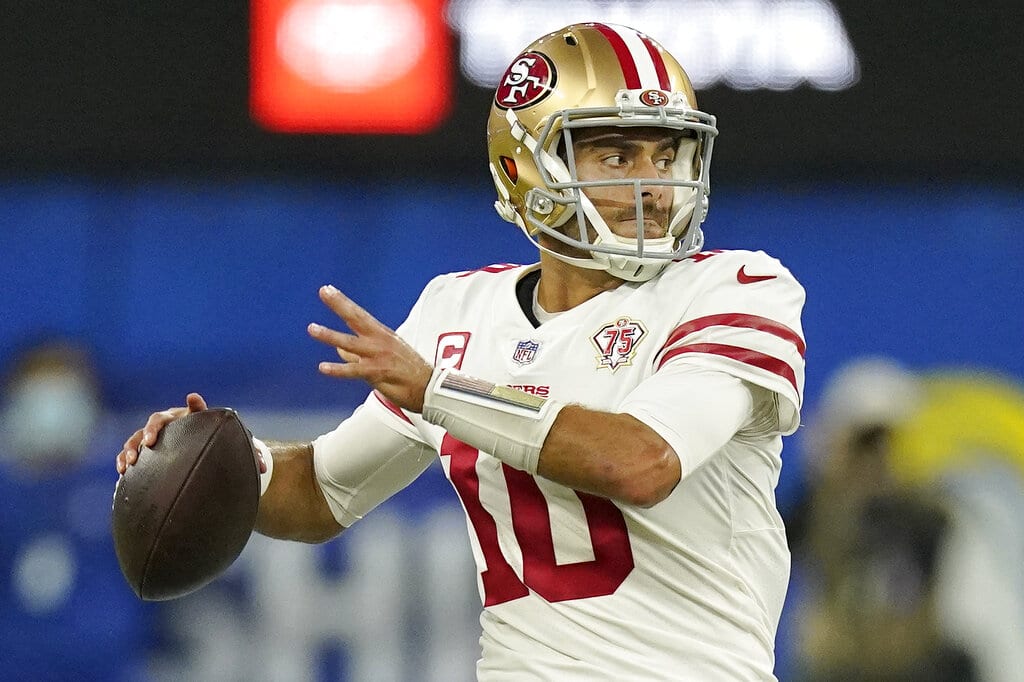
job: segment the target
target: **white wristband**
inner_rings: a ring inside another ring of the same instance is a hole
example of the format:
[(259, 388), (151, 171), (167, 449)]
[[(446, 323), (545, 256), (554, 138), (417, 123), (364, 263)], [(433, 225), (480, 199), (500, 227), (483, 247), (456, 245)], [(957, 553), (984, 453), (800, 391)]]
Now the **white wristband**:
[(540, 398), (515, 389), (466, 376), (449, 369), (435, 369), (424, 396), (423, 418), (428, 422), (442, 427), (452, 436), (497, 458), (515, 468), (535, 475), (541, 449), (554, 421), (564, 404), (551, 400)]
[(257, 438), (253, 437), (252, 441), (255, 447), (260, 454), (266, 467), (266, 471), (260, 474), (260, 496), (262, 497), (269, 486), (273, 471), (274, 461), (270, 449), (264, 442)]

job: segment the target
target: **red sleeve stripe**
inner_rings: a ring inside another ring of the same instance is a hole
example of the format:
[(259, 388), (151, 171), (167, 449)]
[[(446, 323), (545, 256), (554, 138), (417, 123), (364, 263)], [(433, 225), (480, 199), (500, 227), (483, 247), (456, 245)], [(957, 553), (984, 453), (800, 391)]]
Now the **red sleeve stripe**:
[(411, 420), (407, 417), (401, 409), (374, 389), (373, 394), (387, 409), (407, 423), (412, 424)]
[(792, 367), (784, 361), (766, 354), (740, 347), (722, 344), (708, 343), (683, 346), (672, 349), (664, 355), (658, 365), (658, 370), (669, 360), (674, 357), (686, 353), (702, 353), (723, 356), (775, 374), (787, 380), (799, 394), (796, 375)]
[(663, 57), (651, 39), (646, 36), (642, 36), (642, 40), (647, 49), (655, 68), (661, 89), (666, 90), (671, 90), (671, 86)]
[(609, 41), (618, 59), (625, 81), (626, 89), (639, 89), (641, 85), (640, 78), (636, 63), (625, 41), (615, 30), (605, 24), (595, 23), (594, 27)]
[(725, 326), (752, 329), (768, 333), (793, 343), (801, 357), (805, 357), (806, 344), (799, 334), (788, 327), (772, 319), (748, 314), (717, 314), (694, 319), (679, 326), (671, 333), (661, 350), (663, 351), (690, 334), (714, 326)]

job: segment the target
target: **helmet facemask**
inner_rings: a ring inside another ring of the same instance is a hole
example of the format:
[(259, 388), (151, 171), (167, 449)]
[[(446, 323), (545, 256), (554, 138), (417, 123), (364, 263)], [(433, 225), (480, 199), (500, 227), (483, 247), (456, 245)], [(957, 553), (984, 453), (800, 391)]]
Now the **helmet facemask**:
[[(686, 257), (699, 251), (704, 240), (700, 225), (706, 212), (710, 155), (713, 137), (716, 133), (713, 117), (685, 106), (685, 99), (677, 92), (664, 107), (632, 106), (631, 101), (645, 94), (637, 91), (619, 91), (619, 108), (594, 108), (561, 110), (549, 118), (538, 139), (532, 138), (511, 111), (507, 112), (514, 135), (530, 149), (544, 185), (532, 188), (526, 194), (521, 226), (537, 247), (578, 267), (605, 270), (617, 277), (631, 281), (644, 281), (656, 275), (672, 260)], [(634, 178), (582, 180), (578, 177), (573, 142), (573, 131), (597, 127), (636, 128), (661, 128), (680, 136), (669, 178)], [(635, 204), (637, 232), (633, 238), (615, 234), (585, 192), (588, 187), (631, 186)], [(674, 188), (666, 235), (658, 238), (644, 238), (644, 189), (656, 186)], [(570, 256), (543, 246), (537, 240), (537, 233), (543, 233), (572, 248), (589, 253), (589, 257)], [(577, 235), (568, 234), (564, 227), (574, 216), (578, 227)], [(552, 212), (560, 214), (552, 221)]]

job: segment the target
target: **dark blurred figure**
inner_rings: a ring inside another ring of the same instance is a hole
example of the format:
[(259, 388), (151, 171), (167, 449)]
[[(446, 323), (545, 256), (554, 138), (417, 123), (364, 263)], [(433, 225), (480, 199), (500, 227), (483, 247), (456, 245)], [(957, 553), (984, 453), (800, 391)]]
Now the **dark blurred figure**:
[(13, 358), (0, 401), (0, 659), (3, 679), (40, 680), (93, 680), (116, 681), (146, 679), (145, 657), (153, 630), (148, 621), (150, 606), (136, 599), (121, 576), (113, 549), (109, 524), (113, 484), (107, 454), (121, 446), (111, 438), (118, 430), (104, 427), (106, 416), (92, 358), (85, 349), (65, 340), (48, 340), (24, 349)]
[(798, 658), (803, 680), (839, 682), (971, 682), (979, 679), (972, 654), (948, 632), (939, 611), (941, 555), (954, 520), (954, 511), (936, 486), (910, 484), (898, 477), (893, 466), (893, 440), (897, 430), (919, 410), (923, 402), (922, 388), (914, 375), (885, 360), (865, 360), (847, 366), (834, 377), (825, 391), (816, 420), (809, 426), (807, 447), (810, 490), (805, 503), (788, 523), (794, 558), (806, 580), (797, 609)]

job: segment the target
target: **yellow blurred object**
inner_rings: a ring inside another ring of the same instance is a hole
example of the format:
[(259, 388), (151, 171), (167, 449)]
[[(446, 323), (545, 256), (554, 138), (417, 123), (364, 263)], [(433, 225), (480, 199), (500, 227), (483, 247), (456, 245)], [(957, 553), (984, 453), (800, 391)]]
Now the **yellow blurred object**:
[(1002, 459), (1024, 476), (1024, 392), (1009, 380), (995, 374), (958, 371), (928, 373), (922, 380), (923, 393), (920, 407), (909, 419), (898, 425), (893, 433), (891, 466), (895, 477), (906, 483), (928, 483), (953, 468), (979, 463), (979, 458)]

